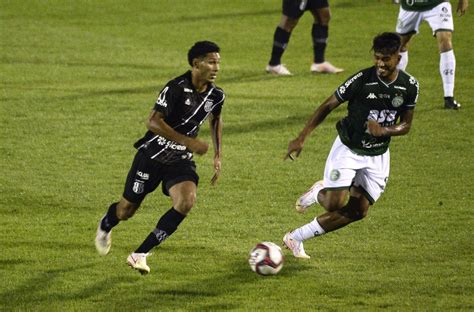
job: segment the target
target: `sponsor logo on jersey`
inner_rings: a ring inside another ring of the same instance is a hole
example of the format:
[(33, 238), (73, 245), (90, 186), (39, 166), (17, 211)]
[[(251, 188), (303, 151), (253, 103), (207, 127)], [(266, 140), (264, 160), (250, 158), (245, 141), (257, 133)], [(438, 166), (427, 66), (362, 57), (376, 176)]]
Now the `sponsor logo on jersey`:
[(193, 92), (193, 90), (188, 88), (184, 88), (184, 92), (191, 93)]
[(136, 174), (141, 178), (144, 180), (148, 180), (149, 178), (149, 173), (146, 173), (139, 171), (138, 170)]
[(204, 106), (204, 109), (206, 112), (210, 112), (212, 110), (213, 104), (214, 104), (212, 100), (207, 100)]
[(388, 126), (391, 125), (395, 122), (397, 115), (397, 111), (395, 110), (370, 110), (368, 116), (367, 115), (367, 120), (371, 120), (375, 121), (384, 126)]
[(339, 88), (339, 92), (340, 94), (344, 94), (347, 88), (357, 79), (363, 75), (363, 74), (364, 73), (360, 72), (345, 82), (344, 85), (340, 86)]
[(364, 140), (362, 140), (362, 146), (363, 148), (367, 148), (367, 149), (380, 147), (384, 145), (384, 143), (383, 142), (377, 143)]
[(373, 93), (369, 93), (369, 95), (365, 98), (368, 99), (377, 99), (377, 96)]
[(406, 88), (402, 86), (397, 86), (395, 85), (394, 87), (395, 89), (406, 90)]
[(364, 85), (368, 86), (373, 85), (378, 85), (378, 82), (372, 82), (371, 83), (367, 83)]
[(187, 146), (181, 145), (173, 141), (168, 140), (165, 138), (161, 136), (158, 136), (156, 141), (158, 145), (164, 146), (164, 148), (168, 148), (170, 149), (183, 151), (187, 148), (185, 147)]

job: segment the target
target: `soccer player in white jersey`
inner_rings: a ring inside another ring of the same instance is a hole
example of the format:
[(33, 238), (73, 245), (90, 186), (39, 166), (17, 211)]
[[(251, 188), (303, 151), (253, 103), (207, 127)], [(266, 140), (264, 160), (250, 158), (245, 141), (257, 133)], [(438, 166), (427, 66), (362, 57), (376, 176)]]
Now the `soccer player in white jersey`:
[[(454, 99), (456, 61), (452, 41), (452, 34), (454, 29), (451, 3), (447, 0), (400, 0), (400, 7), (396, 31), (402, 36), (401, 59), (399, 64), (399, 68), (405, 70), (408, 63), (408, 45), (413, 35), (418, 33), (421, 22), (426, 20), (432, 29), (433, 35), (437, 39), (440, 56), (439, 65), (439, 71), (442, 79), (444, 96), (444, 107), (447, 109), (459, 109), (461, 105)], [(469, 5), (468, 0), (458, 0), (457, 12), (460, 16), (464, 15)]]
[(389, 176), (390, 160), (389, 144), (392, 136), (407, 135), (411, 126), (418, 94), (418, 80), (396, 67), (400, 59), (399, 51), (401, 44), (400, 36), (395, 33), (383, 33), (374, 38), (372, 48), (374, 52), (374, 66), (362, 70), (351, 76), (337, 88), (335, 92), (319, 106), (298, 136), (290, 142), (285, 159), (298, 157), (302, 151), (306, 137), (335, 109), (344, 102), (348, 102), (348, 115), (336, 123), (338, 133), (326, 162), (323, 180), (315, 183), (312, 188), (296, 201), (297, 212), (304, 212), (313, 204), (318, 203), (327, 211), (310, 222), (286, 234), (283, 239), (284, 245), (292, 251), (294, 256), (300, 258), (309, 258), (303, 247), (303, 241), (341, 228), (366, 216), (370, 205), (374, 204), (384, 191)]

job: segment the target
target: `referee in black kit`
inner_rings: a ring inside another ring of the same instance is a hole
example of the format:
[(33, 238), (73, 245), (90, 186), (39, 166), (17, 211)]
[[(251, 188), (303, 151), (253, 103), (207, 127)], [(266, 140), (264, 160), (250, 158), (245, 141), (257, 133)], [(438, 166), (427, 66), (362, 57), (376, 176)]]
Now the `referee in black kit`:
[(173, 233), (194, 205), (199, 177), (196, 172), (196, 167), (192, 158), (194, 153), (202, 155), (208, 151), (209, 144), (197, 138), (199, 128), (209, 115), (210, 128), (214, 149), (214, 167), (215, 173), (210, 183), (214, 185), (220, 175), (221, 165), (221, 145), (222, 133), (221, 112), (225, 97), (224, 91), (214, 84), (220, 65), (220, 49), (215, 43), (208, 41), (201, 41), (195, 43), (188, 52), (188, 61), (192, 68), (184, 74), (168, 82), (160, 93), (147, 121), (147, 133), (135, 143), (137, 151), (126, 180), (123, 195), (119, 202), (111, 204), (105, 216), (100, 220), (96, 235), (95, 246), (100, 255), (107, 255), (111, 246), (111, 229), (121, 221), (132, 217), (148, 193), (153, 192), (161, 182), (163, 194), (171, 197), (173, 207), (161, 216), (155, 228), (138, 248), (127, 257), (127, 264), (143, 274), (149, 273), (150, 269), (146, 262), (150, 250), (161, 243)]

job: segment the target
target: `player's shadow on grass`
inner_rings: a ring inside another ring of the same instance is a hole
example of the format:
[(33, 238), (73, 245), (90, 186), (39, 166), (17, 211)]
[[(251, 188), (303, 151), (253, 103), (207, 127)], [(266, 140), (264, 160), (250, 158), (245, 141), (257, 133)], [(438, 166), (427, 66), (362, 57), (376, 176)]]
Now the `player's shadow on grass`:
[[(82, 265), (78, 265), (73, 267), (66, 267), (58, 269), (50, 269), (39, 272), (24, 272), (32, 276), (17, 286), (9, 288), (8, 290), (0, 294), (0, 302), (7, 304), (6, 306), (17, 309), (23, 305), (34, 302), (36, 306), (40, 306), (42, 302), (51, 302), (51, 296), (43, 291), (62, 278), (64, 274), (85, 269), (89, 269), (95, 266), (95, 262)], [(56, 299), (60, 296), (71, 299), (75, 299), (76, 295), (72, 298), (70, 294), (54, 294)]]
[(9, 247), (13, 246), (15, 247), (22, 246), (26, 246), (33, 250), (33, 249), (37, 251), (41, 250), (41, 252), (49, 252), (44, 250), (46, 249), (67, 251), (68, 250), (74, 251), (81, 250), (93, 250), (93, 244), (84, 242), (85, 243), (81, 243), (75, 242), (73, 243), (69, 241), (14, 241), (16, 242), (6, 243), (6, 246)]
[[(285, 264), (281, 272), (276, 276), (261, 276), (251, 271), (246, 259), (238, 259), (229, 263), (223, 271), (230, 273), (215, 275), (207, 279), (204, 279), (185, 284), (180, 285), (176, 288), (158, 290), (155, 294), (150, 293), (146, 295), (146, 298), (152, 298), (154, 294), (156, 297), (156, 303), (165, 309), (176, 309), (185, 308), (192, 311), (240, 309), (245, 308), (238, 301), (222, 303), (217, 303), (211, 299), (220, 297), (235, 293), (242, 293), (242, 290), (251, 287), (268, 287), (269, 279), (277, 279), (284, 280), (303, 273), (312, 268), (304, 262), (306, 261), (295, 261), (291, 259)], [(192, 307), (186, 302), (186, 298), (192, 299)], [(185, 306), (178, 306), (182, 303)]]

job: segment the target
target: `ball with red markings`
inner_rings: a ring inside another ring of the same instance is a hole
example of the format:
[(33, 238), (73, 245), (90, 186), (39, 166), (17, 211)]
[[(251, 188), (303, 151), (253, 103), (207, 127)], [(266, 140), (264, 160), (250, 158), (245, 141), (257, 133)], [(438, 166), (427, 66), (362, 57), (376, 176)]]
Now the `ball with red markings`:
[(250, 252), (249, 259), (248, 259), (251, 269), (258, 274), (263, 275), (275, 275), (282, 269), (284, 261), (284, 257), (282, 251), (280, 247), (274, 243), (270, 242), (261, 242), (256, 245)]

